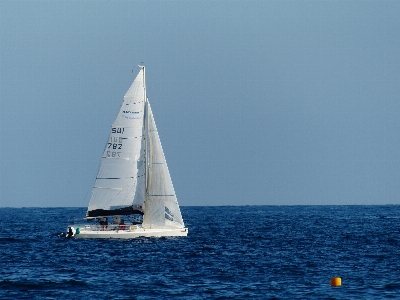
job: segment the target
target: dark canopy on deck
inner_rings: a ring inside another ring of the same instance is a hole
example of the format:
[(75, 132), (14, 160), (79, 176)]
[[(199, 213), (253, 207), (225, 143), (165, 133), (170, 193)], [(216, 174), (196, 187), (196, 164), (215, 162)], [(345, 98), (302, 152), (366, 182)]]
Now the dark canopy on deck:
[(114, 209), (110, 210), (98, 209), (92, 210), (87, 212), (87, 218), (92, 218), (103, 217), (120, 215), (124, 215), (139, 214), (143, 215), (143, 211), (136, 209), (132, 207), (126, 207), (122, 208)]

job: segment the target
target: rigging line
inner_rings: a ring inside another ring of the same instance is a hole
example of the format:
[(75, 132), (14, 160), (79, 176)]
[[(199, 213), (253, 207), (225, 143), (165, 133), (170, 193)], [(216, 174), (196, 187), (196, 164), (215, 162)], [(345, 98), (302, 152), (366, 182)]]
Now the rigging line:
[(143, 102), (145, 101), (140, 101), (138, 102), (133, 102), (127, 103), (124, 105), (138, 104), (142, 103)]
[[(96, 179), (107, 179), (108, 181), (108, 179), (112, 180), (117, 179), (133, 179), (138, 177), (127, 177), (113, 178), (108, 178), (96, 177)], [(139, 177), (142, 175), (138, 175)]]
[[(104, 205), (109, 205), (110, 203), (112, 204), (114, 200), (115, 199), (121, 194), (124, 189), (125, 188), (118, 188), (116, 189), (120, 191), (119, 192), (108, 200), (109, 201), (104, 202)], [(113, 189), (115, 188), (110, 188)], [(125, 200), (124, 198), (123, 200)]]
[(103, 189), (118, 190), (123, 190), (123, 188), (115, 188), (105, 187), (95, 186), (92, 188)]
[(117, 125), (113, 125), (110, 127), (115, 128), (142, 128), (139, 126), (127, 126), (123, 125), (125, 126)]
[(108, 177), (102, 178), (104, 177), (96, 177), (96, 179), (133, 179), (144, 176), (144, 174), (141, 174), (137, 173), (136, 176), (124, 177), (117, 178), (112, 177), (106, 178)]

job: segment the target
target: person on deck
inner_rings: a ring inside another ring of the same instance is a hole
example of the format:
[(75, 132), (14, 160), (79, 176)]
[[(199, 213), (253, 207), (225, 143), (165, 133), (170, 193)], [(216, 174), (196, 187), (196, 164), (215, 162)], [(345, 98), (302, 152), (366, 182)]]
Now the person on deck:
[(104, 230), (104, 223), (103, 218), (98, 218), (98, 221), (100, 225), (100, 230)]
[(105, 217), (104, 226), (104, 230), (107, 231), (108, 229), (108, 219), (109, 218)]
[(119, 225), (120, 225), (119, 228), (121, 230), (125, 230), (126, 226), (124, 222), (124, 219), (121, 219), (121, 221)]

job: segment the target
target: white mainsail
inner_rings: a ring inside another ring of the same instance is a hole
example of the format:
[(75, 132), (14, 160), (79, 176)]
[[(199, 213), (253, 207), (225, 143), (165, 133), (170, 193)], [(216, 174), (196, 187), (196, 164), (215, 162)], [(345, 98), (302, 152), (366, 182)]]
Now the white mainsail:
[[(123, 102), (115, 120), (112, 125), (107, 143), (103, 154), (101, 160), (100, 166), (93, 189), (92, 194), (88, 208), (87, 217), (94, 217), (112, 214), (113, 210), (120, 208), (133, 207), (141, 211), (145, 200), (145, 166), (144, 161), (145, 157), (144, 124), (146, 93), (144, 67), (141, 67), (140, 71), (124, 97)], [(111, 212), (103, 212), (107, 210)]]
[(148, 134), (148, 170), (147, 191), (143, 221), (143, 228), (183, 228), (184, 224), (179, 207), (167, 165), (161, 144), (156, 126), (149, 102), (147, 102), (148, 128), (147, 132)]

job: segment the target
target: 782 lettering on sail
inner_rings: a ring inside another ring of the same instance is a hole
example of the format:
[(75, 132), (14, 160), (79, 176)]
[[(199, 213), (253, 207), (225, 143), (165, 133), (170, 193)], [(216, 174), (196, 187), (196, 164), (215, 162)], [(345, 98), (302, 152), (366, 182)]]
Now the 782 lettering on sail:
[(123, 141), (122, 137), (115, 137), (111, 136), (109, 142), (107, 144), (107, 149), (121, 150), (122, 148), (122, 141)]

